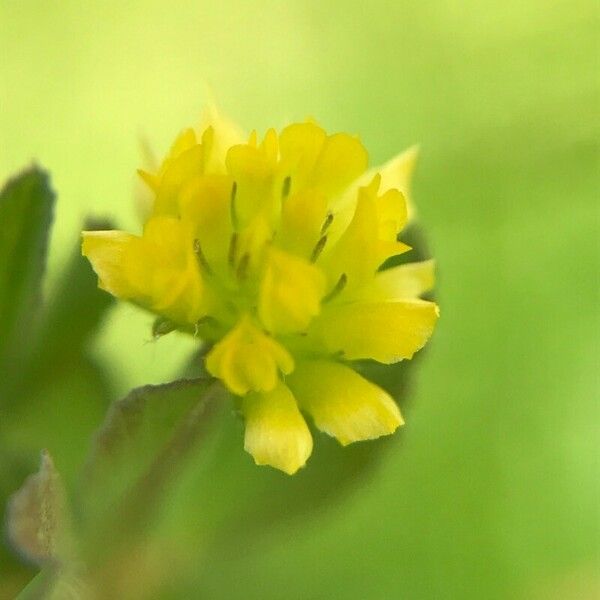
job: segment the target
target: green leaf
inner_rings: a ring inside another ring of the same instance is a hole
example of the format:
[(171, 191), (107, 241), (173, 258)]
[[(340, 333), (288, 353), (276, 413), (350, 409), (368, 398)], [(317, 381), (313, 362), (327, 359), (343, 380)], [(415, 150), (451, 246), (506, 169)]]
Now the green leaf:
[[(77, 478), (90, 443), (90, 438), (102, 420), (110, 399), (109, 383), (100, 368), (84, 356), (72, 357), (70, 362), (57, 359), (52, 378), (48, 368), (26, 371), (26, 384), (13, 396), (14, 403), (7, 412), (0, 427), (0, 460), (2, 464), (13, 465), (16, 476), (21, 475), (24, 467), (29, 473), (34, 466), (41, 446), (50, 451), (68, 489), (72, 488)], [(14, 486), (15, 477), (11, 476), (6, 486)], [(52, 365), (53, 355), (49, 354), (45, 359)]]
[[(86, 259), (82, 256), (79, 242), (73, 249), (44, 314), (44, 321), (38, 336), (36, 347), (38, 356), (52, 354), (54, 366), (59, 355), (63, 360), (70, 360), (72, 356), (81, 353), (89, 340), (96, 332), (104, 315), (114, 302), (113, 296), (98, 290), (97, 278)], [(88, 221), (85, 225), (85, 230), (103, 230), (114, 228), (110, 222)]]
[(41, 283), (45, 267), (49, 233), (53, 213), (54, 195), (50, 189), (47, 174), (35, 166), (8, 182), (0, 194), (0, 362), (4, 373), (15, 373), (29, 342), (41, 301)]
[[(79, 242), (74, 248), (42, 315), (41, 321), (31, 345), (30, 355), (23, 366), (21, 379), (13, 394), (16, 404), (14, 412), (20, 419), (23, 412), (37, 411), (39, 402), (46, 398), (48, 388), (55, 387), (57, 379), (71, 379), (75, 369), (83, 369), (91, 384), (97, 382), (97, 387), (106, 397), (108, 403), (109, 382), (89, 352), (90, 341), (96, 333), (105, 315), (114, 302), (112, 296), (98, 290), (96, 278), (88, 263), (81, 255)], [(90, 417), (94, 419), (93, 426), (97, 424), (98, 404), (93, 400), (99, 394), (95, 393), (90, 397), (84, 394), (77, 399), (70, 399), (62, 409), (79, 411), (79, 405), (90, 412)], [(86, 229), (111, 228), (110, 223), (86, 223)], [(17, 400), (27, 397), (27, 406)]]
[[(112, 297), (97, 290), (96, 278), (81, 254), (79, 242), (73, 249), (69, 259), (44, 310), (37, 310), (41, 314), (38, 325), (30, 339), (27, 356), (21, 358), (19, 377), (13, 377), (9, 389), (6, 380), (2, 398), (8, 406), (0, 426), (0, 460), (6, 467), (0, 475), (0, 502), (6, 499), (23, 479), (23, 469), (29, 472), (35, 463), (40, 447), (47, 448), (52, 454), (68, 486), (89, 444), (88, 438), (100, 422), (110, 398), (110, 387), (108, 379), (90, 355), (89, 344), (107, 310), (112, 305)], [(87, 229), (111, 227), (109, 223), (87, 223)]]
[(114, 403), (110, 409), (104, 423), (96, 434), (84, 473), (78, 507), (82, 522), (82, 537), (87, 545), (88, 555), (93, 563), (105, 548), (117, 549), (122, 542), (133, 543), (136, 534), (144, 530), (156, 515), (168, 493), (171, 485), (206, 432), (212, 415), (221, 405), (219, 400), (224, 391), (218, 382), (209, 379), (180, 380), (170, 384), (143, 387), (132, 391), (127, 397)]
[[(35, 205), (35, 197), (47, 188), (45, 174), (32, 170), (8, 183), (0, 198), (0, 249), (8, 258), (0, 262), (0, 305), (11, 304), (18, 296), (15, 282), (21, 277), (22, 296), (28, 288), (33, 309), (28, 309), (27, 301), (20, 301), (22, 310), (15, 313), (19, 319), (12, 331), (7, 318), (0, 325), (7, 338), (0, 338), (0, 360), (5, 359), (5, 364), (0, 363), (0, 402), (4, 410), (0, 435), (0, 506), (5, 507), (8, 498), (35, 466), (40, 447), (49, 448), (68, 486), (71, 482), (89, 443), (88, 439), (102, 417), (109, 400), (110, 383), (88, 351), (90, 338), (94, 335), (103, 316), (112, 303), (112, 297), (97, 290), (96, 279), (76, 244), (46, 308), (41, 306), (40, 293), (44, 271), (44, 255), (48, 240), (38, 247), (38, 261), (25, 262), (23, 248), (36, 247), (30, 243), (35, 229), (28, 229), (27, 216), (42, 231), (41, 219), (45, 208), (50, 224), (52, 197), (50, 193)], [(5, 546), (0, 546), (0, 559), (4, 572), (15, 580), (24, 579), (30, 566), (22, 563)], [(87, 223), (86, 229), (111, 228), (108, 223)], [(37, 277), (25, 278), (27, 265)]]

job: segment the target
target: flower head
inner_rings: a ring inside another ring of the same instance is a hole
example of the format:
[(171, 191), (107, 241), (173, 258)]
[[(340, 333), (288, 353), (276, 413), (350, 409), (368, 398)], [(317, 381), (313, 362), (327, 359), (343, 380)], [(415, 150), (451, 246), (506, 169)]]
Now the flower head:
[(388, 364), (410, 358), (428, 341), (438, 316), (438, 306), (419, 297), (433, 286), (433, 265), (430, 261), (380, 269), (387, 259), (411, 249), (397, 239), (412, 210), (407, 205), (408, 185), (416, 154), (412, 149), (378, 169), (367, 170), (367, 152), (357, 138), (343, 133), (330, 135), (313, 122), (292, 124), (278, 133), (271, 128), (260, 142), (255, 132), (245, 139), (225, 120), (213, 114), (199, 136), (191, 128), (179, 135), (161, 166), (153, 172), (139, 172), (153, 192), (152, 210), (139, 236), (117, 231), (83, 232), (83, 249), (99, 278), (100, 288), (153, 312), (174, 327), (196, 334), (210, 345), (204, 364), (237, 397), (246, 421), (245, 447), (258, 464), (267, 464), (291, 474), (304, 465), (312, 450), (312, 438), (303, 415), (309, 415), (319, 429), (337, 438), (342, 445), (390, 434), (403, 422), (398, 406), (386, 392), (351, 369), (353, 360), (369, 359)]

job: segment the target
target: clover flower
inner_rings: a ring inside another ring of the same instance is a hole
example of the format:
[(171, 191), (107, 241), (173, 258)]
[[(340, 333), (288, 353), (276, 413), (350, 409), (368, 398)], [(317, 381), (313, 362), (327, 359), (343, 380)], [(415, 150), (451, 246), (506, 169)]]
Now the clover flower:
[(83, 232), (83, 250), (98, 276), (101, 289), (159, 315), (156, 332), (178, 329), (192, 333), (209, 344), (204, 367), (238, 398), (245, 421), (245, 448), (258, 464), (270, 465), (291, 475), (304, 465), (312, 450), (312, 438), (304, 416), (309, 415), (318, 429), (334, 437), (343, 445), (390, 434), (404, 423), (397, 405), (388, 393), (353, 370), (351, 361), (369, 359), (387, 364), (410, 358), (428, 341), (438, 316), (436, 304), (418, 298), (433, 286), (433, 263), (429, 261), (380, 269), (387, 259), (411, 249), (397, 239), (408, 218), (407, 191), (416, 153), (411, 149), (379, 169), (367, 170), (367, 152), (357, 138), (343, 133), (329, 135), (313, 122), (295, 123), (277, 133), (271, 128), (260, 142), (255, 131), (245, 140), (230, 123), (214, 113), (199, 136), (191, 128), (180, 134), (157, 172), (139, 172), (153, 193), (152, 209), (140, 236), (118, 231)]

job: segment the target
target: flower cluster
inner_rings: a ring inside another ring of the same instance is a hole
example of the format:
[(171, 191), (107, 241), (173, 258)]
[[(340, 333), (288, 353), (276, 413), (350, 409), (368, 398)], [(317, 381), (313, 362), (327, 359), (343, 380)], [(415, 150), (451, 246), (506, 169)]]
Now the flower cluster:
[(409, 216), (406, 195), (416, 151), (410, 150), (378, 169), (367, 170), (367, 153), (358, 138), (342, 133), (330, 135), (313, 122), (291, 124), (279, 133), (271, 128), (260, 142), (255, 132), (244, 139), (229, 122), (213, 114), (199, 136), (191, 128), (180, 135), (156, 172), (139, 172), (154, 194), (151, 211), (140, 236), (118, 231), (83, 232), (83, 250), (98, 276), (100, 288), (161, 316), (163, 325), (191, 332), (209, 344), (204, 367), (237, 397), (246, 422), (245, 447), (258, 464), (267, 464), (292, 474), (305, 464), (312, 450), (312, 438), (303, 414), (309, 415), (317, 428), (337, 438), (343, 445), (392, 433), (404, 420), (390, 395), (352, 369), (352, 360), (369, 359), (388, 364), (412, 357), (428, 341), (438, 316), (436, 304), (418, 298), (433, 286), (432, 261), (380, 269), (387, 259), (411, 249), (397, 239)]

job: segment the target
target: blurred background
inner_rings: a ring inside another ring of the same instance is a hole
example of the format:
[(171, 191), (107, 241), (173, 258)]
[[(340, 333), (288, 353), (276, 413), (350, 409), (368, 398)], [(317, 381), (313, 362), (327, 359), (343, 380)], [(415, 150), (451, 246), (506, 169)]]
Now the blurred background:
[[(141, 140), (162, 154), (180, 128), (197, 122), (210, 91), (222, 109), (249, 131), (313, 116), (329, 130), (360, 134), (375, 165), (417, 142), (422, 149), (413, 189), (420, 219), (440, 272), (436, 293), (443, 314), (404, 408), (407, 424), (393, 440), (371, 444), (378, 459), (349, 478), (344, 493), (327, 500), (307, 474), (308, 502), (296, 515), (268, 502), (288, 480), (252, 466), (241, 445), (241, 426), (228, 421), (235, 451), (204, 496), (189, 496), (195, 473), (171, 501), (162, 525), (165, 535), (156, 563), (168, 569), (174, 559), (181, 568), (181, 590), (173, 598), (326, 599), (600, 598), (599, 543), (599, 258), (599, 91), (598, 4), (592, 1), (521, 0), (408, 2), (302, 1), (54, 2), (0, 0), (0, 176), (2, 180), (35, 160), (49, 169), (58, 197), (46, 286), (50, 299), (60, 291), (85, 216), (108, 218), (120, 228), (137, 232), (135, 169), (142, 164)], [(103, 376), (80, 369), (47, 380), (11, 444), (25, 448), (50, 447), (67, 479), (74, 477), (91, 434), (103, 417), (108, 403), (138, 385), (168, 381), (180, 371), (193, 349), (192, 341), (174, 334), (149, 344), (151, 317), (121, 304), (108, 310), (99, 333), (86, 351)], [(339, 463), (318, 447), (306, 470), (334, 476)], [(181, 538), (186, 537), (186, 560), (175, 560)], [(236, 536), (251, 539), (239, 547)]]

